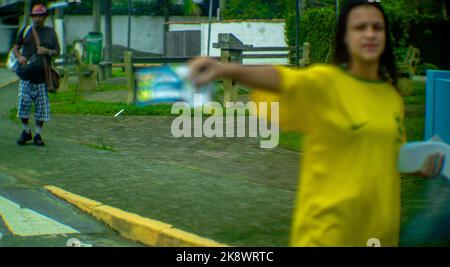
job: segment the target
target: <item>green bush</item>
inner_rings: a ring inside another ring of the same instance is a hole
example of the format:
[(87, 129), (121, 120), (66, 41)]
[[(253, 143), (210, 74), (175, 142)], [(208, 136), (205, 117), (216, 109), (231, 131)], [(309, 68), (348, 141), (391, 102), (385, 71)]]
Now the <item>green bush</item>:
[(8, 53), (0, 53), (0, 63), (6, 63), (7, 57), (8, 57)]
[[(133, 15), (147, 15), (160, 16), (164, 15), (164, 0), (155, 0), (151, 1), (143, 0), (132, 0), (132, 9), (131, 11)], [(88, 15), (92, 14), (93, 0), (84, 0), (80, 3), (71, 3), (65, 10), (65, 14), (71, 14), (82, 15), (80, 14)], [(128, 1), (112, 1), (111, 11), (113, 15), (128, 15)], [(177, 1), (171, 0), (169, 7), (169, 15), (185, 15), (185, 6), (181, 3)], [(101, 14), (104, 14), (104, 1), (101, 1)]]
[(420, 50), (420, 55), (422, 62), (431, 63), (440, 69), (450, 69), (450, 53), (447, 51), (450, 46), (450, 38), (448, 33), (448, 29), (450, 26), (450, 20), (439, 19), (435, 18), (425, 18), (421, 20), (416, 20), (410, 23), (410, 39), (408, 40), (410, 44), (416, 47)]
[[(422, 61), (431, 63), (442, 69), (450, 69), (450, 54), (446, 52), (450, 44), (450, 39), (447, 32), (450, 25), (450, 21), (442, 17), (439, 12), (426, 14), (411, 12), (408, 11), (408, 6), (397, 6), (394, 4), (385, 4), (387, 16), (390, 21), (391, 35), (394, 44), (396, 58), (399, 62), (404, 58), (405, 51), (409, 45), (416, 47), (420, 50), (420, 57)], [(432, 1), (422, 1), (431, 4)]]
[(438, 67), (433, 64), (429, 63), (422, 63), (424, 64), (420, 64), (417, 66), (416, 73), (418, 75), (426, 75), (426, 71), (429, 70), (435, 70), (439, 69)]
[(289, 0), (279, 0), (275, 1), (271, 0), (254, 0), (250, 1), (246, 0), (227, 0), (226, 4), (226, 8), (222, 12), (222, 17), (227, 20), (240, 19), (277, 19), (285, 17), (286, 10), (289, 10), (295, 8), (295, 1)]
[[(441, 69), (450, 69), (450, 53), (446, 52), (450, 44), (450, 40), (447, 30), (450, 25), (450, 21), (444, 18), (439, 14), (431, 13), (417, 14), (413, 12), (406, 11), (409, 7), (407, 3), (399, 3), (395, 1), (385, 1), (383, 3), (390, 23), (391, 37), (393, 41), (395, 55), (398, 62), (402, 61), (409, 45), (419, 48), (422, 62), (432, 63), (432, 65), (425, 64), (418, 70), (420, 74), (424, 75), (426, 68), (432, 69), (434, 65)], [(335, 9), (331, 7), (322, 7), (320, 8), (308, 7), (301, 16), (300, 23), (300, 44), (307, 42), (311, 43), (311, 57), (312, 63), (327, 63), (331, 62), (334, 54), (334, 40), (336, 25), (336, 18)], [(286, 16), (286, 33), (287, 41), (290, 46), (295, 46), (295, 10), (291, 9)]]
[[(300, 19), (300, 30), (299, 37), (301, 46), (305, 42), (309, 42), (311, 45), (311, 63), (328, 63), (332, 61), (334, 50), (334, 43), (336, 28), (336, 16), (335, 11), (331, 8), (310, 8), (303, 13)], [(289, 46), (295, 46), (295, 11), (291, 11), (287, 16), (286, 21), (286, 35)]]

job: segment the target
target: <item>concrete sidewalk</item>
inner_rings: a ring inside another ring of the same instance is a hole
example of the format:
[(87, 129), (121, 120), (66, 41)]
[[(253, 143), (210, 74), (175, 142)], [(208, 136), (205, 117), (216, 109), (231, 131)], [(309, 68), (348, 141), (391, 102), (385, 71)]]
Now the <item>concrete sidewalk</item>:
[(10, 69), (5, 68), (0, 68), (0, 89), (6, 85), (15, 81), (17, 81), (20, 79), (16, 76), (17, 75), (9, 70)]
[[(1, 202), (0, 217), (0, 247), (13, 247), (17, 246), (36, 247), (65, 247), (70, 238), (75, 238), (89, 246), (141, 246), (140, 244), (125, 239), (102, 223), (94, 219), (77, 208), (53, 196), (39, 185), (27, 183), (8, 174), (8, 170), (3, 167), (5, 151), (1, 144), (0, 161), (0, 198)], [(0, 94), (2, 98), (0, 102), (0, 126), (9, 126), (4, 125), (8, 109), (15, 106), (17, 95), (17, 76), (6, 68), (0, 68)], [(5, 131), (0, 130), (0, 138), (5, 138)], [(17, 131), (15, 126), (13, 131)], [(1, 91), (6, 89), (8, 92)]]

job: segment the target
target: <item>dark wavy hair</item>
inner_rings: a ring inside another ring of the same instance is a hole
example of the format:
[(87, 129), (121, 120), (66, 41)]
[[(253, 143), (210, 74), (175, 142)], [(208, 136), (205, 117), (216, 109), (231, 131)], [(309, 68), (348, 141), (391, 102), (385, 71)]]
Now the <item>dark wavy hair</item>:
[(385, 49), (380, 58), (380, 66), (379, 73), (382, 78), (390, 81), (396, 88), (398, 79), (397, 72), (393, 50), (393, 46), (391, 38), (390, 25), (383, 8), (378, 2), (370, 2), (367, 0), (347, 0), (344, 4), (340, 12), (336, 36), (335, 51), (334, 64), (339, 65), (348, 64), (350, 60), (350, 55), (344, 40), (346, 32), (349, 13), (354, 8), (361, 6), (372, 6), (378, 9), (382, 13), (385, 23), (386, 42)]

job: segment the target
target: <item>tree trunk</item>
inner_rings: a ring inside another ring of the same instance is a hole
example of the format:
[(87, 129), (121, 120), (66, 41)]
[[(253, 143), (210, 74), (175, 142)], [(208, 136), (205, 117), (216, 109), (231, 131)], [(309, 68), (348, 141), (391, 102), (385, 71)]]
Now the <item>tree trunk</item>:
[(164, 0), (164, 20), (163, 39), (163, 51), (164, 55), (167, 55), (167, 42), (169, 27), (168, 23), (170, 19), (169, 13), (170, 1), (171, 0)]
[(448, 18), (450, 10), (450, 0), (444, 0), (443, 3), (443, 14), (445, 18)]
[[(107, 62), (112, 62), (112, 19), (111, 10), (112, 0), (106, 0), (104, 1), (105, 23), (105, 60)], [(112, 70), (111, 65), (108, 64), (105, 68), (105, 77), (108, 78), (112, 77)]]
[(219, 11), (217, 15), (218, 16), (218, 20), (222, 20), (222, 13), (225, 8), (225, 2), (227, 1), (223, 0), (220, 0), (219, 5)]
[(24, 12), (23, 25), (21, 26), (26, 27), (30, 22), (30, 16), (31, 4), (31, 0), (25, 0), (24, 3)]
[(93, 3), (93, 22), (92, 31), (95, 32), (100, 32), (100, 9), (101, 1), (99, 0), (94, 0)]

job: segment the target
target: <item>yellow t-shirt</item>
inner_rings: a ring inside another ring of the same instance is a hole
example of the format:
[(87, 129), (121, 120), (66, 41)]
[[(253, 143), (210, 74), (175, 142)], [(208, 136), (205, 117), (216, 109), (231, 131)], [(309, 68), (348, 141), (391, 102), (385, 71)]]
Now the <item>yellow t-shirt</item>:
[(398, 154), (400, 147), (405, 140), (403, 120), (404, 116), (402, 98), (392, 85), (387, 82), (365, 81), (350, 75), (344, 70), (332, 65), (317, 65), (301, 70), (294, 70), (282, 67), (278, 67), (282, 82), (282, 91), (279, 96), (267, 94), (260, 91), (255, 92), (253, 96), (255, 100), (280, 100), (280, 129), (297, 130), (305, 133), (305, 142), (301, 162), (301, 171), (292, 229), (290, 246), (366, 246), (368, 240), (372, 238), (380, 239), (381, 246), (398, 246), (400, 219), (400, 176), (396, 168)]

